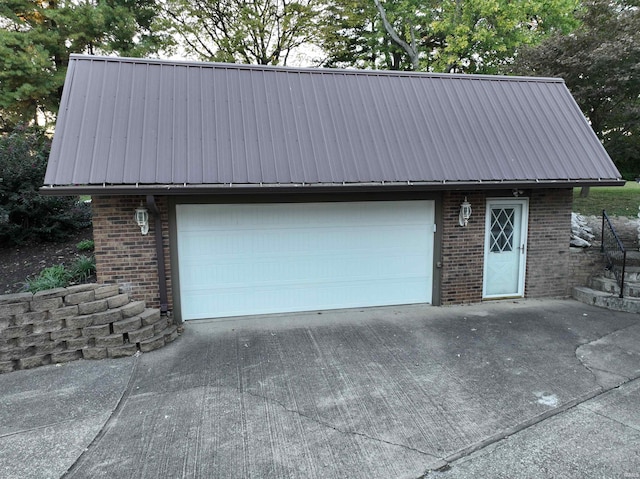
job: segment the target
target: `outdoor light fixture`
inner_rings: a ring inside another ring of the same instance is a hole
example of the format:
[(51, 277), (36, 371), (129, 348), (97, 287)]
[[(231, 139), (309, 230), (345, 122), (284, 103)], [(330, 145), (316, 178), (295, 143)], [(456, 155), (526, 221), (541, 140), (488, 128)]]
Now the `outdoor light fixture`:
[(148, 210), (141, 206), (136, 208), (134, 217), (137, 225), (140, 227), (141, 233), (143, 235), (147, 235), (149, 230), (149, 219)]
[(468, 221), (471, 216), (472, 211), (470, 203), (467, 200), (466, 195), (464, 201), (461, 205), (459, 216), (459, 225), (466, 228)]

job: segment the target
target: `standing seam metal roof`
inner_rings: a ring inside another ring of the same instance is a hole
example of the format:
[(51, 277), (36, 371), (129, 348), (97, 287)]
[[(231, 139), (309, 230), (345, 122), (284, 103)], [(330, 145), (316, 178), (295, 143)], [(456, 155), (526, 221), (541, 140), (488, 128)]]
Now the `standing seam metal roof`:
[(615, 181), (621, 177), (567, 89), (560, 79), (316, 69), (296, 69), (243, 65), (132, 59), (75, 55), (71, 57), (46, 176), (45, 185), (255, 185), (496, 182)]

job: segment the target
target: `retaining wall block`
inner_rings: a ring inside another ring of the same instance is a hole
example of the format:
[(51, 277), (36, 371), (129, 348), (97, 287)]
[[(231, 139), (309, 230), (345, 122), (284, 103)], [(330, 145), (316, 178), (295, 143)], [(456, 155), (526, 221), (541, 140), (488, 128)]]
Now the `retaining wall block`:
[(65, 296), (64, 300), (66, 305), (76, 305), (87, 302), (91, 302), (95, 300), (95, 290), (91, 290), (87, 291), (83, 291), (75, 293), (69, 294)]
[(79, 351), (69, 351), (54, 353), (51, 354), (51, 363), (60, 363), (72, 361), (77, 360), (82, 358), (82, 352), (78, 350)]
[(48, 355), (30, 356), (32, 357), (22, 358), (18, 360), (18, 369), (29, 369), (45, 365), (50, 364), (51, 360), (50, 359), (50, 355), (46, 354)]
[(54, 310), (58, 308), (62, 307), (63, 303), (62, 297), (57, 297), (41, 299), (36, 299), (34, 294), (34, 299), (30, 303), (30, 310), (35, 312), (42, 311)]
[(100, 337), (95, 337), (95, 347), (115, 347), (120, 346), (124, 344), (124, 338), (122, 334), (111, 334), (111, 335)]
[(125, 333), (139, 329), (142, 325), (141, 320), (138, 316), (125, 319), (113, 323), (113, 333)]
[(49, 315), (50, 319), (65, 319), (79, 315), (78, 314), (78, 305), (73, 305), (69, 306), (65, 306), (51, 311), (49, 311)]
[(112, 323), (121, 320), (123, 316), (120, 309), (113, 310), (108, 310), (103, 312), (91, 314), (87, 317), (91, 317), (94, 325), (100, 325)]
[(120, 294), (119, 287), (117, 284), (113, 284), (109, 285), (103, 285), (96, 288), (95, 293), (95, 299), (103, 299), (114, 296)]
[(98, 289), (101, 286), (95, 283), (88, 283), (86, 284), (81, 284), (70, 286), (66, 288), (67, 292), (67, 294), (76, 294), (74, 293), (89, 291)]
[(128, 333), (130, 343), (140, 343), (140, 342), (151, 338), (155, 335), (155, 331), (153, 325), (149, 325)]
[(63, 287), (59, 288), (56, 288), (37, 292), (33, 294), (33, 301), (41, 300), (64, 297), (63, 296), (68, 293), (68, 289)]
[(30, 303), (28, 302), (19, 302), (21, 303), (16, 303), (0, 304), (0, 318), (5, 318), (9, 319), (13, 316), (28, 312)]
[(82, 328), (86, 328), (93, 325), (93, 318), (90, 316), (78, 316), (74, 317), (68, 318), (65, 321), (66, 328), (71, 329)]
[(13, 320), (13, 324), (17, 326), (22, 325), (27, 325), (34, 324), (40, 322), (46, 321), (49, 316), (49, 311), (40, 311), (38, 312), (29, 312), (21, 314), (16, 315)]
[(159, 321), (162, 316), (160, 310), (156, 309), (147, 308), (141, 313), (139, 315), (142, 321), (142, 324), (145, 326), (153, 324)]
[(13, 372), (15, 369), (15, 362), (13, 361), (0, 361), (0, 374), (5, 373)]
[(92, 347), (82, 348), (82, 355), (84, 359), (103, 359), (107, 358), (107, 348)]
[(47, 342), (35, 346), (34, 355), (41, 355), (50, 354), (56, 352), (62, 352), (66, 349), (64, 341), (56, 342), (51, 341)]
[(110, 333), (110, 328), (109, 324), (102, 325), (90, 326), (82, 329), (82, 335), (90, 338), (94, 338), (107, 336), (112, 333)]
[(131, 356), (137, 353), (138, 351), (136, 344), (128, 344), (123, 346), (107, 348), (107, 353), (108, 357), (113, 358), (126, 357)]
[(32, 330), (33, 334), (44, 333), (48, 333), (61, 330), (64, 326), (64, 321), (61, 319), (56, 319), (54, 320), (47, 320), (39, 322), (34, 322), (32, 326)]
[(91, 346), (91, 338), (87, 337), (80, 337), (69, 339), (65, 341), (66, 348), (70, 350), (80, 350)]
[(70, 328), (67, 326), (68, 329), (63, 329), (59, 331), (55, 331), (50, 333), (51, 339), (54, 341), (71, 339), (76, 338), (82, 336), (82, 329), (78, 328)]
[(131, 301), (128, 295), (120, 292), (118, 285), (103, 285), (89, 284), (61, 288), (35, 293), (20, 293), (0, 296), (0, 373), (81, 359), (98, 359), (130, 356), (139, 351), (146, 352), (165, 346), (180, 334), (168, 317), (162, 315), (158, 309), (146, 308), (145, 301)]
[(0, 305), (8, 304), (12, 303), (27, 302), (27, 303), (31, 301), (33, 297), (33, 293), (29, 292), (25, 292), (23, 293), (16, 293), (4, 295), (0, 295)]
[(144, 301), (134, 301), (120, 308), (123, 318), (127, 318), (135, 316), (143, 313), (146, 308), (146, 305)]
[(32, 334), (23, 337), (17, 338), (17, 347), (26, 347), (30, 346), (39, 345), (50, 341), (50, 337), (49, 333), (42, 333), (38, 334)]
[(19, 326), (15, 326), (9, 327), (3, 330), (0, 334), (3, 339), (10, 339), (15, 338), (24, 337), (30, 334), (31, 332), (32, 325), (23, 325)]
[(124, 293), (107, 298), (108, 306), (109, 309), (114, 309), (125, 305), (130, 302), (129, 295)]
[(156, 336), (144, 341), (141, 341), (139, 344), (140, 349), (143, 353), (148, 352), (161, 348), (165, 346), (165, 339), (163, 334)]
[(85, 303), (81, 303), (77, 305), (78, 307), (78, 315), (84, 315), (96, 313), (103, 312), (109, 309), (108, 302), (104, 299), (100, 299), (102, 300), (97, 300)]

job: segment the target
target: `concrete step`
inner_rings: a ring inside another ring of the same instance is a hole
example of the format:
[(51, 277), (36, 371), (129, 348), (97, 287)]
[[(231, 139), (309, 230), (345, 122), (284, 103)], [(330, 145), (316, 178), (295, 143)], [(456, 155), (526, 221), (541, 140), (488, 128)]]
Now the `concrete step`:
[[(605, 274), (607, 275), (592, 278), (589, 285), (591, 288), (611, 294), (619, 295), (620, 289), (616, 279), (613, 274)], [(634, 281), (630, 281), (629, 279), (625, 279), (624, 290), (624, 297), (640, 298), (640, 282)]]
[(579, 286), (573, 288), (572, 294), (573, 298), (583, 303), (592, 305), (617, 311), (621, 311), (633, 313), (640, 313), (640, 298), (619, 298), (618, 294), (613, 294), (586, 287)]
[[(625, 269), (625, 282), (636, 282), (640, 283), (640, 266), (627, 266)], [(615, 275), (613, 271), (608, 269), (604, 269), (603, 276), (611, 279), (615, 279)]]

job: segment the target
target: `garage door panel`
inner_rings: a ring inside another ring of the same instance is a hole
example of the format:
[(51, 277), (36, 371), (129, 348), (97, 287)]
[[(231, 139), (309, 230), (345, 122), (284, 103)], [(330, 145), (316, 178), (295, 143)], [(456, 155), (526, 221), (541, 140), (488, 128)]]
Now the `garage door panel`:
[(431, 273), (433, 265), (433, 227), (434, 217), (432, 201), (401, 202), (292, 204), (231, 205), (177, 205), (180, 290), (183, 319), (187, 319), (391, 304), (431, 302)]

